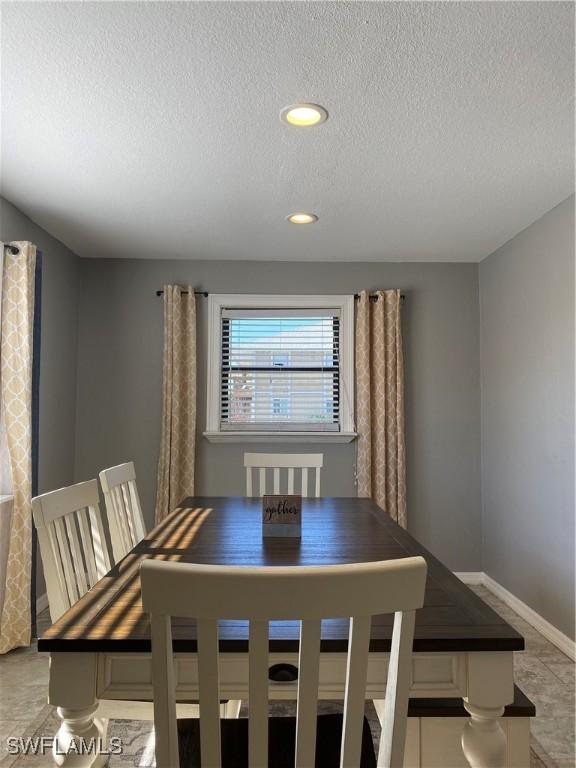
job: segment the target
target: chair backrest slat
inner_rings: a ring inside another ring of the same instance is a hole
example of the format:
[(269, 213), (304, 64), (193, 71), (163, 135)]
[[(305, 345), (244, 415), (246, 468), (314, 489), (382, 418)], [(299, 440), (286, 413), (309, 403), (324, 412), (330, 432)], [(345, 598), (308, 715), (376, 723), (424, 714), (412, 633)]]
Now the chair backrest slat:
[(79, 596), (85, 594), (89, 589), (86, 577), (86, 571), (81, 552), (77, 531), (75, 518), (73, 514), (69, 514), (64, 517), (74, 569), (74, 574), (77, 584)]
[(198, 618), (197, 623), (199, 703), (201, 713), (200, 722), (200, 746), (202, 763), (213, 768), (221, 768), (221, 750), (218, 654), (218, 624), (216, 620), (211, 618)]
[(88, 515), (88, 510), (85, 508), (78, 512), (78, 518), (83, 549), (86, 560), (88, 581), (90, 587), (94, 586), (99, 578), (94, 555), (94, 550), (92, 545)]
[[(122, 548), (120, 551), (127, 552), (134, 546), (130, 546), (131, 538), (128, 523), (128, 511), (125, 502), (122, 485), (110, 488), (110, 498), (114, 506), (114, 514), (116, 525), (118, 538)], [(114, 557), (117, 558), (117, 552)]]
[(371, 616), (354, 616), (350, 623), (345, 696), (344, 715), (341, 750), (341, 766), (360, 765), (360, 761), (367, 672), (367, 668), (371, 622)]
[(135, 467), (132, 461), (100, 471), (99, 477), (104, 496), (114, 559), (117, 563), (144, 538), (146, 531), (136, 481)]
[[(323, 464), (323, 454), (268, 454), (244, 453), (244, 465), (246, 469), (246, 496), (252, 497), (254, 490), (252, 471), (258, 469), (258, 495), (261, 497), (267, 493), (279, 494), (283, 492), (282, 488), (287, 487), (287, 494), (293, 494), (295, 487), (295, 470), (300, 470), (300, 494), (306, 498), (309, 494), (309, 469), (314, 471), (313, 494), (316, 498), (320, 497), (320, 477)], [(268, 469), (272, 469), (272, 489), (268, 491), (266, 482)], [(284, 487), (281, 470), (287, 470), (287, 481)]]
[(57, 541), (60, 558), (65, 579), (65, 584), (68, 596), (69, 605), (71, 605), (79, 599), (79, 595), (76, 586), (76, 582), (74, 574), (74, 570), (71, 562), (70, 553), (68, 546), (68, 542), (65, 530), (65, 525), (63, 517), (54, 520), (53, 523)]
[(403, 762), (404, 747), (406, 736), (406, 718), (402, 717), (402, 713), (406, 711), (408, 706), (411, 671), (412, 638), (414, 634), (415, 618), (414, 609), (395, 613), (391, 649), (387, 679), (386, 696), (384, 707), (384, 714), (378, 759), (378, 766), (401, 766)]
[(295, 762), (296, 768), (304, 768), (315, 765), (316, 731), (317, 702), (318, 696), (319, 668), (321, 629), (321, 621), (317, 619), (308, 619), (301, 621), (299, 658), (296, 737), (296, 753)]
[(249, 755), (248, 765), (253, 766), (265, 766), (268, 762), (268, 621), (250, 621), (249, 634)]
[[(267, 765), (267, 729), (265, 719), (268, 703), (268, 626), (270, 621), (301, 620), (297, 711), (296, 768), (314, 766), (321, 632), (322, 618), (351, 618), (341, 751), (341, 766), (360, 765), (371, 617), (376, 614), (395, 613), (395, 617), (379, 766), (401, 768), (406, 726), (415, 611), (423, 605), (427, 566), (421, 557), (387, 561), (316, 567), (242, 567), (192, 564), (146, 559), (141, 570), (143, 609), (151, 614), (154, 699), (158, 768), (178, 765), (173, 674), (166, 671), (172, 668), (170, 616), (190, 617), (196, 619), (200, 713), (200, 743), (203, 765), (220, 768), (220, 743), (218, 657), (218, 620), (249, 620), (249, 766)], [(277, 595), (288, 595), (291, 599), (279, 600)]]
[(266, 492), (266, 469), (262, 466), (259, 470), (259, 494), (261, 498)]
[(308, 467), (303, 467), (301, 471), (301, 494), (304, 498), (308, 496)]
[(90, 506), (88, 509), (93, 547), (96, 565), (96, 570), (98, 574), (106, 574), (110, 570), (111, 566), (101, 517), (99, 507)]
[(32, 500), (33, 517), (37, 530), (46, 583), (51, 618), (54, 622), (89, 589), (110, 570), (110, 563), (100, 514), (96, 479), (38, 496)]
[[(44, 566), (44, 573), (47, 585), (47, 594), (59, 595), (60, 600), (60, 606), (54, 615), (59, 615), (65, 611), (70, 605), (67, 593), (66, 581), (60, 557), (52, 557), (53, 567), (49, 573)], [(43, 551), (50, 552), (59, 553), (59, 547), (55, 529), (53, 525), (49, 527), (37, 530), (41, 556)], [(48, 588), (51, 583), (55, 583), (52, 589)]]

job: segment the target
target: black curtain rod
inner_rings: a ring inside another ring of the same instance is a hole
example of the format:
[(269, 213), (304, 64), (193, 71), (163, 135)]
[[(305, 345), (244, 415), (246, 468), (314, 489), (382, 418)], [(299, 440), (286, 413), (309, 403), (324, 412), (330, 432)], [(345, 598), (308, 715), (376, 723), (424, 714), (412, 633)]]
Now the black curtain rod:
[[(208, 297), (208, 292), (196, 291), (195, 290), (194, 295), (199, 296)], [(372, 301), (376, 301), (378, 299), (378, 295), (369, 295), (369, 299)], [(157, 290), (156, 293), (157, 296), (162, 296), (165, 292), (162, 290)], [(360, 299), (360, 294), (354, 294), (354, 299)], [(181, 292), (184, 295), (188, 295), (188, 291), (185, 290)], [(401, 294), (401, 299), (403, 300), (407, 297), (403, 294)]]
[(13, 255), (17, 255), (20, 251), (19, 247), (12, 244), (8, 244), (4, 243), (4, 248), (10, 251)]
[[(372, 301), (376, 301), (378, 298), (378, 296), (374, 294), (369, 294), (369, 300)], [(360, 298), (360, 294), (354, 294), (354, 299), (358, 299)], [(403, 301), (406, 297), (406, 295), (402, 294), (401, 293), (400, 297)]]

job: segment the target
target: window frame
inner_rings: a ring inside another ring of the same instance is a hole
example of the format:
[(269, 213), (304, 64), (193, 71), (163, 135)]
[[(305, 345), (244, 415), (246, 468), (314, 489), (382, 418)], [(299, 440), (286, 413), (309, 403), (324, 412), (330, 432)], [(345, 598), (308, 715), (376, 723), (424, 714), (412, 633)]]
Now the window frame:
[[(297, 442), (332, 443), (347, 443), (355, 438), (354, 419), (354, 295), (278, 295), (256, 294), (210, 294), (208, 298), (208, 345), (206, 411), (206, 429), (204, 435), (210, 442), (274, 442), (293, 443)], [(340, 391), (346, 395), (340, 398), (340, 429), (328, 431), (252, 430), (233, 431), (220, 429), (220, 392), (222, 343), (221, 334), (221, 317), (223, 309), (247, 309), (266, 310), (292, 309), (313, 310), (337, 309), (340, 314)]]

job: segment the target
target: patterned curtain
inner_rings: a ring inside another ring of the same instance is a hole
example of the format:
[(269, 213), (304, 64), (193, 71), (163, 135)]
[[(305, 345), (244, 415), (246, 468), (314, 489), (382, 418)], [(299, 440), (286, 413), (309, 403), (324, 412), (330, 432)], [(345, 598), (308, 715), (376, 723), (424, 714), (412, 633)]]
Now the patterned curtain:
[(158, 474), (155, 518), (157, 523), (164, 519), (184, 498), (194, 493), (195, 438), (196, 422), (196, 310), (194, 288), (168, 285), (164, 287), (164, 353), (162, 430)]
[(355, 364), (356, 369), (357, 467), (358, 496), (371, 498), (405, 529), (407, 523), (405, 469), (403, 365), (401, 326), (401, 296), (399, 290), (376, 291), (371, 298), (367, 291), (361, 292), (357, 307)]
[(0, 654), (30, 643), (31, 625), (30, 585), (31, 579), (31, 490), (32, 468), (32, 380), (33, 336), (36, 248), (31, 243), (19, 242), (17, 255), (5, 250), (2, 277), (2, 304), (0, 352), (0, 383), (1, 405), (5, 429), (5, 449), (10, 470), (11, 489), (14, 499), (5, 582), (4, 603), (0, 620)]

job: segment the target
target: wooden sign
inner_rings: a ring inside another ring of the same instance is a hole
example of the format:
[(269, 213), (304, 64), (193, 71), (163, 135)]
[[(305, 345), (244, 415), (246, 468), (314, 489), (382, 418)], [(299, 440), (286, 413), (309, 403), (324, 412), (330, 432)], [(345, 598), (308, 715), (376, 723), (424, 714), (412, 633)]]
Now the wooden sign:
[(301, 537), (301, 511), (302, 497), (299, 495), (265, 495), (263, 498), (263, 537)]

